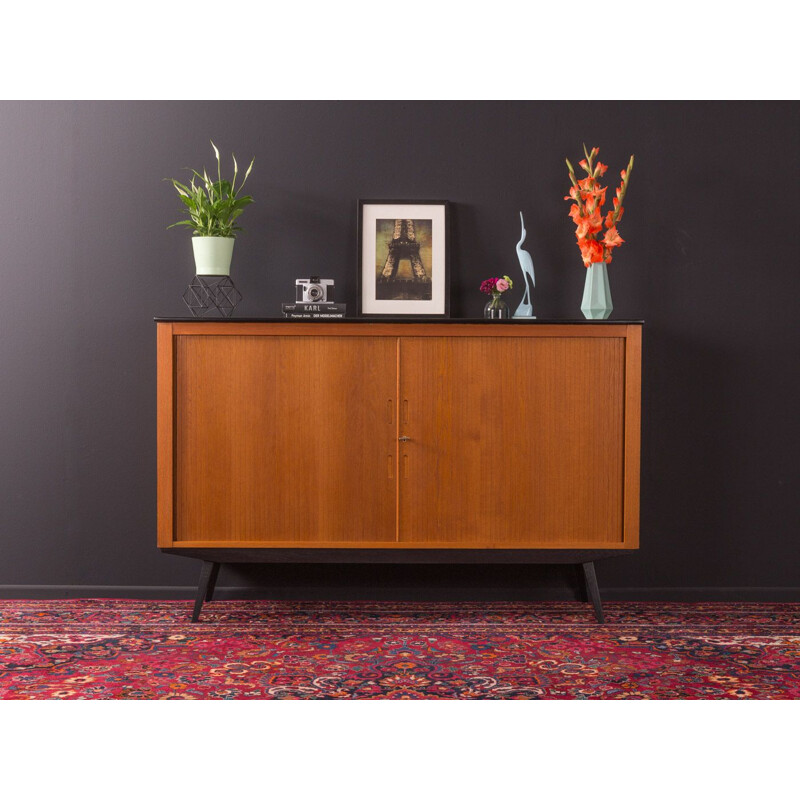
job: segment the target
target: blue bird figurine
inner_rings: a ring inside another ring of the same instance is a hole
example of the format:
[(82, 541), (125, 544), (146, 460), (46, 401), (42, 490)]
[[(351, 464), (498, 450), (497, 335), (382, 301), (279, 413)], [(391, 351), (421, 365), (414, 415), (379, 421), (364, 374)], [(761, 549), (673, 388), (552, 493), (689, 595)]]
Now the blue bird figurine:
[(535, 286), (535, 279), (533, 262), (531, 256), (522, 246), (526, 238), (526, 231), (522, 212), (520, 212), (521, 228), (521, 238), (516, 247), (518, 257), (525, 282), (525, 289), (523, 298), (514, 314), (514, 318), (522, 318), (535, 319), (532, 302), (531, 295), (532, 290)]

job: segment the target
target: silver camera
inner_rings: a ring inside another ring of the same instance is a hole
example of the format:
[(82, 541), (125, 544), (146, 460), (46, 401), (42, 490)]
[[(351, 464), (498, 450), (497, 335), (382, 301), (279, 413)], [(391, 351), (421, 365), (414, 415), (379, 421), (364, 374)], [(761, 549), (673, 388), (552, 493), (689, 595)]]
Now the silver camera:
[(324, 279), (314, 276), (307, 279), (300, 279), (296, 280), (296, 302), (301, 303), (334, 303), (334, 281), (331, 279)]

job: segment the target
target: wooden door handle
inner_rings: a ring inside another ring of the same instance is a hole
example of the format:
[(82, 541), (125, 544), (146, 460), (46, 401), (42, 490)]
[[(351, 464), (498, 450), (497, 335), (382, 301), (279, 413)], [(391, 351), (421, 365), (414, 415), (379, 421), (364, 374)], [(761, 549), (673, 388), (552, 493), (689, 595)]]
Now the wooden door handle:
[(411, 441), (410, 437), (404, 436), (400, 436), (398, 440), (401, 442), (406, 442)]

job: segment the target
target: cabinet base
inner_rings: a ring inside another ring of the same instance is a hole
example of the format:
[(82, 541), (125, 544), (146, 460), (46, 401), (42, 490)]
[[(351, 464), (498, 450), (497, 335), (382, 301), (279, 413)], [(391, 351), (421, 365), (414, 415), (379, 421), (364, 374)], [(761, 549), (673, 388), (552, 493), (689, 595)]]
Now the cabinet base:
[(591, 602), (597, 622), (604, 623), (603, 610), (594, 565), (594, 561), (631, 552), (624, 550), (557, 550), (553, 549), (531, 550), (401, 550), (303, 549), (231, 548), (161, 548), (162, 553), (200, 559), (203, 563), (191, 622), (197, 622), (204, 603), (212, 600), (220, 568), (223, 563), (422, 563), (430, 564), (443, 563), (573, 564), (581, 568), (585, 602)]

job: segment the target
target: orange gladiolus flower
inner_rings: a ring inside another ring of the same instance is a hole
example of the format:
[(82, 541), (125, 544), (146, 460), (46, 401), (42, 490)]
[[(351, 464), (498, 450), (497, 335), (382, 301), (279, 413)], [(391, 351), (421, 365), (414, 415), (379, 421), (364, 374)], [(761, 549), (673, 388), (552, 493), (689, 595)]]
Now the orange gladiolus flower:
[(609, 249), (620, 245), (625, 242), (620, 236), (615, 226), (607, 230), (603, 238), (603, 242)]
[(601, 186), (599, 179), (608, 171), (608, 166), (596, 159), (600, 148), (592, 148), (589, 152), (584, 145), (585, 158), (579, 161), (579, 165), (586, 172), (587, 176), (579, 180), (575, 176), (571, 163), (567, 160), (572, 185), (565, 199), (574, 201), (568, 213), (576, 227), (575, 234), (584, 264), (588, 267), (593, 263), (603, 261), (611, 263), (613, 249), (624, 243), (616, 226), (624, 211), (622, 204), (627, 188), (628, 177), (633, 163), (633, 156), (630, 160), (629, 168), (620, 172), (622, 182), (616, 190), (613, 200), (613, 210), (605, 214), (601, 210), (606, 201), (607, 187)]
[(610, 211), (606, 214), (605, 221), (605, 228), (612, 228), (621, 218), (624, 211), (624, 207), (620, 207), (617, 215), (616, 222), (614, 219), (614, 215), (617, 211)]
[(598, 200), (598, 206), (600, 207), (604, 205), (606, 200), (606, 191), (607, 187), (603, 187), (603, 188), (596, 191), (595, 194)]
[(604, 248), (596, 239), (582, 239), (579, 243), (583, 261), (587, 267), (592, 263), (602, 261)]
[(580, 217), (577, 223), (576, 236), (580, 239), (593, 234), (600, 232), (603, 226), (603, 221), (602, 216), (598, 209), (590, 215)]

